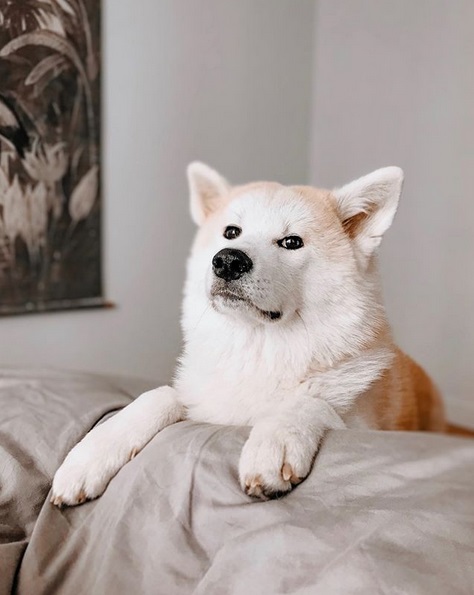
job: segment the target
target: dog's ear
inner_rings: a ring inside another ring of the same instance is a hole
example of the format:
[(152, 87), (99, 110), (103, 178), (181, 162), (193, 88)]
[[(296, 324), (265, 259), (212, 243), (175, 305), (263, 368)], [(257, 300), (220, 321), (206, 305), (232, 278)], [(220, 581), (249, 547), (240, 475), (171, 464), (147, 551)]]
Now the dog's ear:
[(336, 200), (336, 207), (343, 226), (346, 232), (354, 241), (364, 257), (369, 258), (379, 245), (383, 235), (390, 226), (396, 212), (403, 182), (403, 171), (397, 167), (386, 167), (375, 171), (352, 182), (332, 192)]
[(230, 187), (229, 183), (217, 172), (205, 164), (200, 162), (192, 162), (187, 169), (187, 173), (190, 195), (190, 204), (191, 214), (193, 219), (197, 225), (201, 225), (210, 214), (218, 208), (222, 200), (229, 191)]

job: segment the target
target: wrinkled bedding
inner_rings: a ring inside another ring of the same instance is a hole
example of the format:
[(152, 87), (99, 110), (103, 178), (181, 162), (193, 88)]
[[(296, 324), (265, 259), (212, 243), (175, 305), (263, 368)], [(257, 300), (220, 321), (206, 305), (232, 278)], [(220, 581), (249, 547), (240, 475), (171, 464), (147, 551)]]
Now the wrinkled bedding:
[(92, 427), (110, 413), (119, 410), (148, 386), (144, 383), (81, 374), (46, 371), (0, 370), (0, 595), (16, 592), (22, 595), (193, 594), (204, 595), (293, 593), (311, 595), (397, 593), (403, 594), (474, 594), (474, 441), (438, 435), (361, 431), (332, 431), (325, 437), (310, 477), (284, 499), (267, 502), (253, 501), (242, 493), (237, 482), (238, 457), (249, 429), (183, 422), (163, 430), (113, 479), (102, 498), (75, 508), (59, 510), (48, 503), (51, 478), (70, 448)]

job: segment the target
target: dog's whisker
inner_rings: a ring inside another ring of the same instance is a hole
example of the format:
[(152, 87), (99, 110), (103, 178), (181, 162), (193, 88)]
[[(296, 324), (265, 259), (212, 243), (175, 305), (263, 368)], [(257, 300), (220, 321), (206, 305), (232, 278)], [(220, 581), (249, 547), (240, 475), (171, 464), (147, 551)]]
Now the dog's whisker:
[(203, 311), (196, 324), (191, 330), (190, 332), (193, 333), (195, 332), (203, 319), (205, 315), (209, 310), (211, 306), (211, 302), (210, 304), (209, 302)]
[(305, 330), (306, 334), (306, 337), (308, 342), (308, 346), (311, 347), (311, 337), (309, 331), (305, 322), (298, 309), (295, 312), (301, 321)]

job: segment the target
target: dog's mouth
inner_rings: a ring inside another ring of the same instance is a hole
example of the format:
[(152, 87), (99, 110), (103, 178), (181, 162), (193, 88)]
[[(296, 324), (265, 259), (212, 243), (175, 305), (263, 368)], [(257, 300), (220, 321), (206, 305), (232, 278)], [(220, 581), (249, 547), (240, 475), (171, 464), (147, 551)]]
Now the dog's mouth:
[(220, 298), (228, 306), (243, 304), (257, 312), (260, 316), (267, 320), (276, 321), (282, 317), (282, 311), (270, 311), (261, 309), (257, 306), (248, 298), (228, 290), (220, 290), (211, 294), (212, 296), (211, 303), (215, 308), (215, 300)]

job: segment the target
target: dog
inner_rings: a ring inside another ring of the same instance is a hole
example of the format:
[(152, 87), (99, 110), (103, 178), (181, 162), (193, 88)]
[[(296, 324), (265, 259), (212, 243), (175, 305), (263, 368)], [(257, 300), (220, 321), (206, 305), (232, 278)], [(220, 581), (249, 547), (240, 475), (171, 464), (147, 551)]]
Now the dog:
[(394, 344), (382, 300), (377, 265), (377, 250), (394, 217), (402, 188), (403, 172), (399, 167), (385, 167), (332, 191), (305, 186), (285, 186), (267, 181), (232, 187), (221, 175), (203, 163), (195, 162), (188, 166), (191, 215), (198, 227), (187, 268), (182, 317), (184, 348), (173, 385), (147, 391), (109, 420), (93, 429), (68, 455), (52, 481), (52, 504), (72, 506), (100, 496), (113, 476), (163, 428), (184, 419), (220, 424), (252, 426), (240, 457), (238, 478), (247, 495), (265, 500), (288, 493), (309, 474), (322, 436), (330, 429), (357, 428), (444, 431), (445, 425), (442, 401), (432, 381), (423, 370)]

